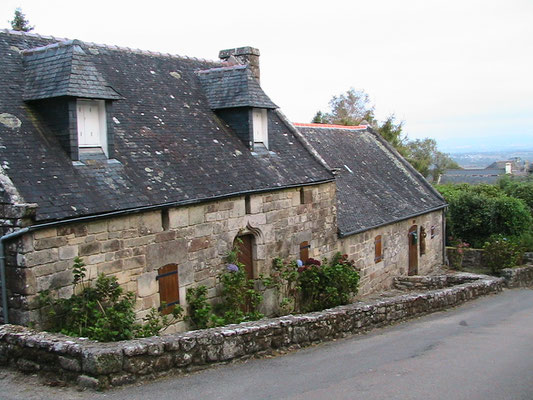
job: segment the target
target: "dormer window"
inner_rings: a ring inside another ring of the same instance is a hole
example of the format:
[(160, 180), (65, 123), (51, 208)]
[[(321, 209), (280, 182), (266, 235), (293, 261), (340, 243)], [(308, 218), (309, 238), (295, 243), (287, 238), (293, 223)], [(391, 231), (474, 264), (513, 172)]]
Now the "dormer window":
[(262, 109), (254, 108), (252, 112), (253, 118), (253, 141), (254, 149), (258, 146), (263, 146), (268, 150), (268, 128), (267, 109)]
[(106, 80), (93, 62), (95, 55), (84, 50), (81, 42), (75, 40), (62, 42), (22, 51), (24, 68), (25, 84), (23, 97), (45, 122), (47, 127), (59, 140), (60, 144), (74, 162), (78, 162), (87, 154), (89, 158), (113, 157), (113, 126), (111, 122), (112, 103), (123, 98)]
[(105, 103), (103, 100), (77, 100), (77, 119), (78, 145), (81, 152), (97, 152), (101, 150), (108, 156), (107, 137)]

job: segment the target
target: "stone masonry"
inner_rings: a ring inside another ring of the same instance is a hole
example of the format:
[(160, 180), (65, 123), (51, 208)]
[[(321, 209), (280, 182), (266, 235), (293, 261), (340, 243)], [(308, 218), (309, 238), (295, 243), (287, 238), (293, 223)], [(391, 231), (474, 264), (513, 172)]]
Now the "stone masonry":
[[(357, 303), (303, 315), (282, 317), (191, 332), (113, 343), (102, 343), (56, 334), (51, 334), (13, 325), (0, 326), (0, 365), (13, 367), (28, 373), (48, 373), (84, 387), (103, 388), (149, 380), (176, 372), (189, 372), (212, 365), (252, 356), (268, 354), (277, 349), (293, 349), (361, 332), (457, 305), (482, 295), (502, 291), (503, 279), (484, 276), (461, 278), (457, 275), (454, 279), (456, 286), (423, 292), (408, 292), (400, 296)], [(432, 277), (425, 281), (428, 286), (435, 287), (441, 283), (431, 283), (432, 278), (442, 283), (441, 277)]]
[[(245, 206), (245, 196), (181, 207), (140, 213), (82, 223), (66, 225), (30, 232), (8, 247), (7, 269), (9, 294), (10, 322), (23, 325), (40, 322), (36, 301), (39, 291), (51, 289), (61, 296), (68, 296), (73, 292), (71, 267), (75, 256), (82, 257), (87, 266), (89, 278), (94, 279), (98, 274), (115, 275), (123, 288), (137, 293), (137, 315), (140, 320), (152, 308), (160, 305), (157, 269), (171, 263), (178, 264), (180, 303), (185, 307), (186, 288), (199, 285), (207, 285), (209, 299), (217, 296), (217, 276), (224, 264), (224, 257), (231, 248), (236, 237), (245, 234), (254, 234), (254, 274), (267, 273), (274, 257), (298, 259), (300, 242), (308, 241), (311, 245), (310, 257), (330, 257), (337, 250), (335, 182), (303, 187), (303, 196), (298, 188), (251, 195), (248, 211)], [(186, 324), (180, 323), (173, 329), (184, 330)]]
[[(426, 249), (425, 254), (418, 253), (418, 275), (425, 275), (443, 264), (443, 244), (442, 221), (442, 211), (437, 211), (391, 224), (340, 239), (340, 251), (348, 255), (349, 259), (354, 259), (361, 270), (361, 277), (359, 294), (363, 295), (389, 289), (393, 285), (392, 277), (400, 275), (407, 275), (409, 262), (408, 255), (408, 230), (413, 225), (417, 225), (419, 233), (421, 227), (425, 227), (426, 237)], [(382, 235), (383, 260), (376, 263), (374, 259), (374, 240), (377, 235)], [(433, 238), (430, 232), (433, 226)]]

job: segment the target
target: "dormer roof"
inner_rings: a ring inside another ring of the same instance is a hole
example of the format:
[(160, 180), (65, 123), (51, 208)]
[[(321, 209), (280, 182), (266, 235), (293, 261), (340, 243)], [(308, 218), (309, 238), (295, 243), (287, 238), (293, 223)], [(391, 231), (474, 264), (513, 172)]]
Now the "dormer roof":
[(100, 99), (117, 100), (122, 98), (106, 81), (82, 48), (78, 40), (71, 40), (22, 51), (25, 83), (23, 100), (35, 100), (66, 96)]
[(211, 109), (215, 110), (220, 109), (243, 107), (249, 107), (270, 109), (274, 109), (278, 108), (263, 91), (258, 82), (253, 76), (247, 65), (238, 65), (228, 67), (214, 68), (206, 70), (198, 71), (198, 76), (203, 87)]

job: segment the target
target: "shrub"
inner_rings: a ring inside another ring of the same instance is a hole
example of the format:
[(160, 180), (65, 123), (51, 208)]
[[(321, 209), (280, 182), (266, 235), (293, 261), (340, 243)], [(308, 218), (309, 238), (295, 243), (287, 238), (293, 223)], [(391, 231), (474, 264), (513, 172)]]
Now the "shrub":
[(494, 198), (491, 211), (491, 224), (490, 228), (491, 234), (498, 234), (506, 236), (513, 235), (520, 235), (530, 229), (532, 222), (532, 217), (525, 203), (521, 199), (505, 196), (501, 196)]
[(43, 291), (39, 293), (39, 299), (41, 310), (47, 311), (47, 329), (54, 332), (60, 332), (70, 336), (87, 337), (94, 340), (103, 341), (115, 341), (155, 335), (168, 326), (181, 316), (182, 309), (178, 305), (174, 308), (171, 321), (167, 316), (162, 316), (153, 308), (143, 320), (144, 324), (135, 324), (135, 294), (131, 292), (124, 292), (118, 283), (117, 278), (113, 276), (108, 277), (103, 274), (99, 274), (93, 287), (86, 279), (86, 269), (82, 259), (75, 257), (73, 268), (73, 276), (74, 294), (69, 298), (52, 298), (50, 291)]
[(203, 285), (193, 288), (187, 288), (186, 299), (189, 310), (189, 314), (187, 320), (191, 322), (192, 327), (195, 329), (203, 329), (208, 327), (211, 317), (211, 306), (207, 300), (207, 287)]
[(469, 243), (463, 241), (457, 238), (449, 237), (448, 241), (453, 248), (447, 252), (450, 265), (451, 268), (456, 269), (461, 269), (464, 256), (464, 250), (469, 247), (470, 247)]
[(222, 303), (218, 304), (215, 309), (217, 315), (223, 319), (223, 324), (240, 323), (246, 321), (261, 319), (264, 315), (258, 312), (257, 309), (263, 298), (262, 294), (257, 290), (255, 290), (255, 281), (246, 277), (246, 273), (243, 265), (235, 261), (235, 263), (228, 264), (225, 271), (219, 276), (222, 287), (222, 293), (223, 299)]
[(285, 262), (279, 257), (273, 260), (272, 276), (263, 279), (263, 282), (266, 286), (273, 287), (277, 290), (279, 305), (279, 314), (282, 315), (290, 314), (299, 310), (299, 294), (301, 288), (298, 281), (299, 277), (298, 268), (304, 264), (301, 260)]
[(484, 248), (485, 252), (484, 256), (487, 264), (491, 270), (492, 273), (497, 275), (503, 269), (512, 267), (518, 265), (522, 261), (523, 252), (519, 245), (508, 239), (502, 236), (493, 236), (490, 241), (485, 243)]
[(491, 230), (491, 212), (493, 199), (486, 196), (468, 191), (464, 191), (449, 199), (449, 219), (448, 223), (453, 236), (462, 238), (475, 246), (481, 246), (486, 239), (493, 233)]
[(447, 215), (447, 222), (448, 236), (460, 237), (469, 242), (475, 247), (481, 247), (493, 234), (511, 235), (518, 236), (528, 231), (532, 222), (531, 214), (526, 204), (520, 199), (508, 196), (503, 190), (493, 185), (483, 185), (471, 186), (463, 183), (462, 185), (442, 185), (437, 187), (449, 204), (449, 209)]
[(352, 262), (347, 260), (347, 256), (337, 253), (331, 261), (325, 260), (322, 264), (316, 260), (311, 259), (303, 266), (298, 269), (300, 273), (299, 280), (299, 285), (301, 288), (301, 307), (304, 312), (321, 310), (348, 303), (352, 295), (357, 294), (359, 278), (359, 274)]
[(533, 214), (533, 181), (525, 182), (521, 182), (510, 180), (509, 178), (506, 180), (501, 180), (500, 185), (503, 189), (507, 195), (520, 199), (528, 206), (531, 213)]

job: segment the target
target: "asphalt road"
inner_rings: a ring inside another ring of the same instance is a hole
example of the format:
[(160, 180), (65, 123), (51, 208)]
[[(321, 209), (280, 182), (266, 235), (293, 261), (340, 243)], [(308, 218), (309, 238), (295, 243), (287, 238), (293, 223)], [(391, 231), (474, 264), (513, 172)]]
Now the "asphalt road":
[(79, 392), (72, 388), (53, 388), (39, 385), (36, 377), (20, 375), (10, 371), (0, 370), (0, 399), (126, 399), (130, 400), (205, 399), (329, 399), (354, 399), (375, 400), (380, 399), (515, 400), (533, 400), (533, 290), (519, 289), (475, 300), (460, 307), (373, 332), (309, 348), (274, 358), (247, 361), (207, 370), (186, 376), (166, 378), (138, 386), (130, 386), (102, 393)]

